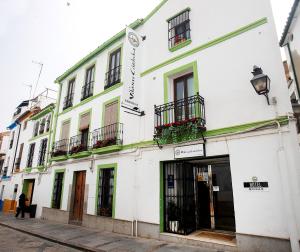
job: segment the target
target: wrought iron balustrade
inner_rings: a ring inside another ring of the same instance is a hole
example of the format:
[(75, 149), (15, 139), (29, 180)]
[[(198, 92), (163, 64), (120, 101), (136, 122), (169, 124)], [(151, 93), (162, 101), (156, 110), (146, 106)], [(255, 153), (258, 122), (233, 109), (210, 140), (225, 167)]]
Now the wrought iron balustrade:
[(166, 140), (161, 143), (168, 143), (176, 141), (180, 141), (191, 140), (198, 137), (198, 133), (206, 130), (205, 126), (206, 122), (205, 117), (205, 109), (204, 98), (197, 94), (197, 95), (165, 104), (158, 106), (154, 106), (155, 113), (154, 117), (155, 121), (155, 132), (154, 139), (158, 140), (164, 138)]
[(51, 155), (53, 157), (55, 157), (67, 155), (68, 151), (69, 141), (69, 139), (65, 139), (55, 142)]
[(81, 101), (82, 101), (92, 96), (93, 94), (93, 89), (94, 81), (92, 81), (90, 82), (85, 84), (82, 88), (81, 97)]
[(87, 132), (85, 133), (84, 133), (74, 136), (70, 138), (69, 153), (70, 155), (75, 154), (80, 152), (87, 151), (89, 146), (88, 144), (89, 140), (89, 133)]
[(118, 66), (113, 69), (109, 70), (106, 74), (105, 89), (106, 89), (120, 82), (121, 76), (121, 66)]
[(67, 109), (68, 108), (73, 106), (73, 101), (74, 93), (67, 95), (64, 99), (63, 106), (63, 110)]
[(121, 145), (123, 142), (123, 124), (121, 123), (114, 123), (116, 124), (109, 125), (98, 129), (92, 132), (92, 147), (93, 149), (100, 148), (108, 146), (117, 145)]

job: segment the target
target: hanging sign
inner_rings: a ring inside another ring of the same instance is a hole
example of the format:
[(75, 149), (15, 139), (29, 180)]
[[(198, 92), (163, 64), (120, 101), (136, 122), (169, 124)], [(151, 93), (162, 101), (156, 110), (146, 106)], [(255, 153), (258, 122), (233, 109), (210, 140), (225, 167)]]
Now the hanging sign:
[(244, 182), (244, 188), (250, 191), (268, 191), (269, 185), (269, 183), (267, 182), (259, 182), (257, 177), (253, 177), (252, 180), (252, 182)]
[(124, 56), (123, 60), (124, 64), (123, 69), (123, 79), (124, 83), (123, 85), (122, 106), (125, 108), (136, 111), (140, 111), (140, 106), (139, 102), (140, 96), (140, 75), (141, 57), (142, 37), (138, 34), (131, 28), (127, 27), (126, 30), (126, 36), (124, 44)]
[(174, 153), (175, 159), (189, 158), (194, 157), (199, 157), (204, 156), (204, 145), (202, 144), (196, 144), (198, 145), (193, 145), (177, 147), (174, 149)]

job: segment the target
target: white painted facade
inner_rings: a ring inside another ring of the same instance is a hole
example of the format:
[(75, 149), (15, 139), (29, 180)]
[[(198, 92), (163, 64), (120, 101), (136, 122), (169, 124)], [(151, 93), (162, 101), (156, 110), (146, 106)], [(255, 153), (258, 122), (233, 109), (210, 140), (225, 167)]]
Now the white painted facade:
[[(65, 169), (61, 204), (59, 212), (70, 213), (74, 191), (74, 171), (86, 171), (84, 215), (97, 216), (96, 204), (98, 167), (116, 165), (116, 178), (113, 209), (115, 213), (112, 219), (149, 224), (156, 227), (158, 238), (162, 223), (161, 206), (161, 162), (174, 161), (174, 147), (189, 144), (193, 142), (164, 145), (161, 150), (153, 141), (154, 129), (154, 106), (174, 101), (174, 93), (171, 86), (174, 79), (184, 74), (192, 72), (200, 94), (205, 99), (206, 119), (206, 157), (229, 156), (233, 190), (236, 231), (236, 235), (254, 236), (263, 239), (273, 238), (283, 242), (291, 240), (292, 251), (299, 251), (300, 204), (299, 197), (300, 158), (292, 107), (289, 100), (289, 92), (286, 86), (270, 3), (266, 0), (230, 0), (226, 1), (170, 0), (163, 1), (159, 9), (143, 21), (136, 30), (142, 36), (146, 36), (142, 49), (140, 89), (140, 99), (141, 109), (145, 111), (145, 116), (140, 117), (126, 113), (120, 107), (119, 122), (124, 124), (123, 146), (119, 151), (103, 154), (90, 153), (84, 157), (75, 159), (70, 156), (60, 161), (53, 161), (46, 174), (39, 176), (40, 182), (33, 199), (38, 205), (37, 217), (41, 216), (41, 207), (51, 208), (55, 171)], [(63, 121), (70, 120), (70, 137), (78, 135), (79, 120), (82, 113), (91, 109), (90, 133), (103, 126), (103, 107), (107, 102), (122, 96), (122, 83), (108, 90), (104, 90), (109, 54), (124, 43), (124, 36), (112, 42), (100, 52), (91, 57), (58, 79), (61, 91), (58, 97), (58, 104), (53, 126), (54, 142), (60, 141)], [(190, 7), (191, 43), (172, 53), (168, 47), (168, 18)], [(271, 79), (271, 90), (269, 96), (273, 103), (269, 107), (264, 97), (256, 94), (250, 83), (254, 64), (260, 66)], [(95, 64), (93, 97), (81, 102), (81, 91), (85, 81), (86, 69)], [(255, 177), (270, 184), (267, 191), (251, 192), (244, 187), (242, 183), (250, 181)], [(76, 77), (72, 108), (64, 109), (64, 99), (67, 95), (68, 82)], [(198, 139), (195, 143), (202, 143), (202, 139)], [(121, 77), (126, 69), (122, 68)], [(24, 178), (32, 176), (23, 174)], [(177, 70), (171, 74), (165, 74)]]

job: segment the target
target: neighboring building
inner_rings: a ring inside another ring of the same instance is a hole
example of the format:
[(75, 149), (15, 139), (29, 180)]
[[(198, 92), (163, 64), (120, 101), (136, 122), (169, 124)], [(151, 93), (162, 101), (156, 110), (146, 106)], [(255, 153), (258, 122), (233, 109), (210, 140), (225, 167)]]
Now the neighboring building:
[[(67, 71), (57, 79), (60, 89), (54, 119), (53, 147), (50, 173), (52, 188), (46, 187), (42, 218), (123, 233), (171, 241), (203, 239), (208, 232), (214, 232), (214, 237), (225, 233), (232, 237), (225, 250), (236, 251), (299, 251), (300, 202), (299, 197), (300, 156), (296, 135), (296, 125), (285, 82), (270, 3), (266, 0), (189, 1), (175, 0), (165, 0), (143, 20), (138, 20), (129, 26), (144, 37), (140, 39), (133, 31), (126, 36), (125, 29), (114, 36)], [(271, 79), (270, 106), (263, 97), (256, 94), (250, 83), (253, 65), (259, 65)], [(129, 110), (122, 107), (126, 102), (128, 87), (136, 107)], [(139, 62), (138, 53), (143, 57)], [(130, 73), (134, 77), (128, 80)]]
[[(1, 175), (2, 175), (0, 184), (3, 202), (3, 212), (14, 212), (16, 208), (17, 200), (22, 191), (25, 193), (31, 205), (33, 205), (34, 211), (37, 210), (37, 214), (40, 214), (44, 196), (38, 193), (43, 191), (40, 187), (49, 186), (49, 181), (41, 184), (42, 176), (39, 175), (44, 172), (48, 161), (49, 145), (50, 141), (48, 139), (51, 135), (51, 130), (52, 116), (55, 106), (48, 102), (54, 101), (48, 95), (48, 90), (35, 98), (31, 100), (23, 101), (17, 108), (13, 116), (13, 120), (10, 126), (9, 146)], [(38, 204), (38, 209), (34, 206)]]
[(297, 121), (298, 135), (299, 145), (300, 143), (300, 17), (299, 19), (300, 11), (300, 0), (295, 0), (282, 35), (280, 42), (280, 46), (284, 47), (287, 58), (287, 66), (289, 70), (289, 74), (290, 78), (288, 82), (289, 93), (295, 115)]
[[(4, 165), (6, 154), (8, 150), (9, 144), (9, 137), (10, 133), (8, 132), (1, 132), (0, 135), (0, 174), (1, 174), (4, 167)], [(4, 189), (1, 185), (0, 190), (0, 211), (2, 210), (3, 202), (2, 200), (3, 196)]]

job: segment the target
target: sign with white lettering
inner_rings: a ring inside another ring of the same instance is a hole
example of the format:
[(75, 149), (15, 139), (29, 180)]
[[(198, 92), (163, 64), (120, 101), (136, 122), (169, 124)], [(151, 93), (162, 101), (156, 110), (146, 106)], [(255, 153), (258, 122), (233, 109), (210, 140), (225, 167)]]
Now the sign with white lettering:
[(196, 144), (198, 145), (193, 145), (177, 147), (174, 149), (174, 153), (175, 159), (189, 158), (194, 157), (200, 157), (204, 156), (204, 145), (202, 144)]
[(140, 107), (139, 101), (140, 97), (140, 77), (141, 55), (142, 39), (132, 28), (126, 27), (126, 35), (124, 44), (124, 48), (123, 79), (124, 83), (123, 85), (122, 106), (132, 110), (139, 111)]

